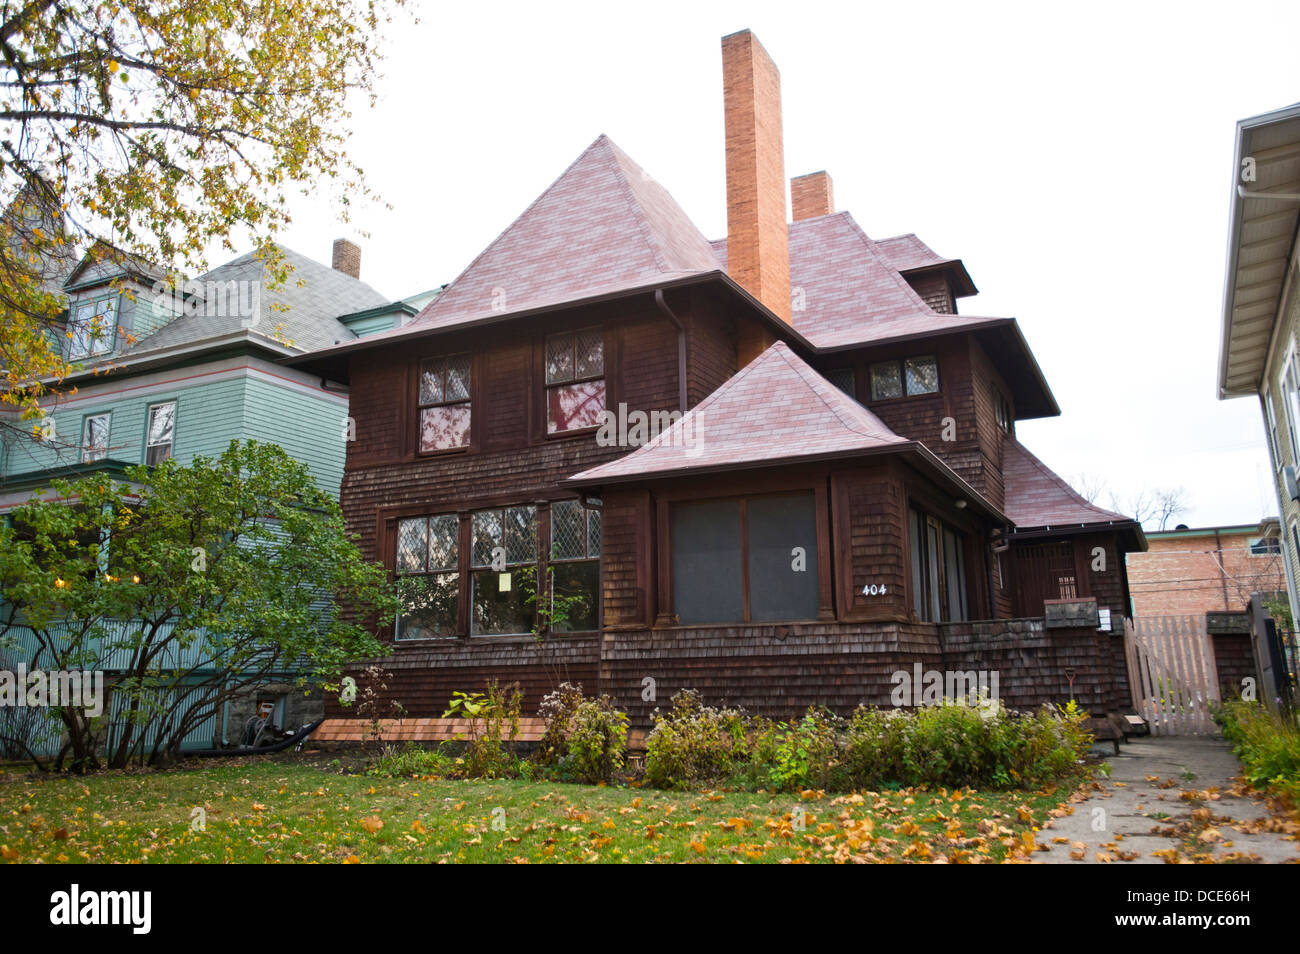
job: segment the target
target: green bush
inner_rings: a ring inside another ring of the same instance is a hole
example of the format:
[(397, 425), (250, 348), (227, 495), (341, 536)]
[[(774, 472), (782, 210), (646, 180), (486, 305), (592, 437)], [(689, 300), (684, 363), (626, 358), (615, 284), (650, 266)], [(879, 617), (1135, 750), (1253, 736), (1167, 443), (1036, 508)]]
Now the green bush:
[(590, 783), (613, 780), (615, 774), (623, 769), (627, 738), (628, 716), (615, 708), (607, 695), (595, 699), (582, 701), (574, 711), (568, 742), (568, 752), (561, 764), (563, 770), (576, 781)]
[(1300, 805), (1300, 733), (1293, 715), (1280, 718), (1270, 713), (1258, 702), (1233, 701), (1216, 710), (1214, 717), (1243, 765), (1243, 776), (1252, 786), (1266, 790), (1295, 805)]
[(519, 721), (523, 695), (517, 684), (502, 690), (493, 679), (486, 694), (455, 692), (443, 717), (468, 718), (470, 725), (470, 735), (464, 740), (464, 752), (460, 759), (459, 775), (472, 778), (516, 778), (520, 772), (520, 760), (514, 752), (520, 729)]
[(700, 694), (693, 690), (682, 690), (672, 697), (669, 712), (655, 712), (653, 726), (647, 740), (645, 777), (648, 784), (658, 788), (683, 789), (724, 778), (732, 774), (733, 769), (747, 760), (747, 740), (748, 720), (741, 710), (704, 707)]
[(413, 742), (408, 742), (400, 748), (392, 745), (386, 746), (377, 762), (370, 770), (371, 774), (389, 777), (410, 777), (449, 776), (458, 774), (459, 767), (456, 760), (437, 750), (426, 749)]
[(811, 709), (794, 725), (749, 718), (739, 711), (704, 707), (697, 693), (680, 693), (667, 714), (658, 715), (648, 741), (646, 782), (660, 788), (685, 788), (723, 780), (740, 787), (761, 787), (776, 791), (878, 789), (896, 786), (1023, 788), (1063, 781), (1077, 776), (1092, 739), (1085, 727), (1086, 714), (1074, 705), (1017, 714), (1000, 708), (952, 703), (905, 710), (858, 709), (848, 722), (824, 710)]

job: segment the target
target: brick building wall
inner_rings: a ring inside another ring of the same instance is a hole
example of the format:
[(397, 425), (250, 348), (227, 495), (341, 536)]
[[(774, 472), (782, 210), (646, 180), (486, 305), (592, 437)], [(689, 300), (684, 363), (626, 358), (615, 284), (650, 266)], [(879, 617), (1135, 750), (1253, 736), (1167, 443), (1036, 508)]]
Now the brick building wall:
[(1207, 612), (1232, 612), (1245, 610), (1252, 592), (1286, 592), (1286, 582), (1281, 553), (1251, 554), (1250, 543), (1262, 537), (1258, 529), (1237, 527), (1215, 533), (1215, 529), (1148, 534), (1148, 552), (1126, 555), (1134, 616), (1201, 615)]

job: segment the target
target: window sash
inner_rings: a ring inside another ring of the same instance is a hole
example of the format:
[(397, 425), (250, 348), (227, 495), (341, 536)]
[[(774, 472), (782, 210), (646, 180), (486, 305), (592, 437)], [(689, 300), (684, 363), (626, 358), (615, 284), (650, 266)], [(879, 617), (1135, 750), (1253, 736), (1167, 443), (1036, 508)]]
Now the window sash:
[(471, 444), (472, 411), (472, 362), (470, 353), (457, 353), (424, 360), (419, 365), (417, 402), (418, 449), (421, 454), (466, 447)]
[(88, 463), (104, 459), (107, 455), (108, 442), (111, 425), (111, 414), (97, 414), (87, 416), (83, 422), (82, 445), (82, 462)]
[(104, 355), (113, 352), (116, 330), (114, 299), (110, 297), (78, 303), (68, 319), (68, 329), (72, 336), (69, 346), (69, 358), (73, 359)]
[(154, 405), (149, 408), (146, 439), (146, 463), (154, 465), (170, 458), (173, 451), (176, 402), (168, 402), (162, 404)]

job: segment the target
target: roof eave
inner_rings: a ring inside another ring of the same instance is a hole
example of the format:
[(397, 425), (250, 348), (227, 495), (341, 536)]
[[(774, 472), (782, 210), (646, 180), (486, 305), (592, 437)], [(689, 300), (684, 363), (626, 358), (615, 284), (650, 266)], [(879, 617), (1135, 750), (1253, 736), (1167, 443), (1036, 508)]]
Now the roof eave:
[(1224, 281), (1219, 365), (1218, 396), (1220, 400), (1258, 393), (1258, 381), (1253, 388), (1228, 387), (1228, 368), (1231, 352), (1232, 311), (1235, 305), (1235, 288), (1245, 200), (1238, 191), (1239, 176), (1244, 157), (1244, 145), (1246, 134), (1256, 129), (1300, 118), (1300, 102), (1284, 108), (1238, 121), (1236, 128), (1232, 182), (1230, 196), (1230, 213), (1226, 267)]

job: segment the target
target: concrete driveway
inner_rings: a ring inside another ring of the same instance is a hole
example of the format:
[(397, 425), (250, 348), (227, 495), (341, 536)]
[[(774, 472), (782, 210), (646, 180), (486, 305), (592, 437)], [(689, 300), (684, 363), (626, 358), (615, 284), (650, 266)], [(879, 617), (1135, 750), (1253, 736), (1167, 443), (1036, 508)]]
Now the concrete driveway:
[(1157, 864), (1184, 861), (1300, 863), (1300, 823), (1271, 813), (1262, 799), (1250, 797), (1236, 779), (1242, 768), (1224, 739), (1217, 737), (1147, 737), (1124, 743), (1118, 756), (1106, 757), (1113, 770), (1108, 778), (1100, 775), (1095, 790), (1072, 801), (1073, 812), (1048, 822), (1037, 838), (1051, 850), (1033, 854), (1035, 862), (1064, 864), (1133, 863)]

